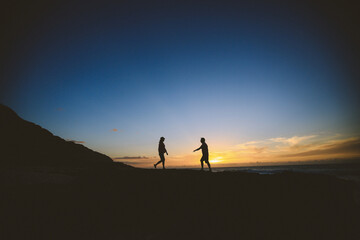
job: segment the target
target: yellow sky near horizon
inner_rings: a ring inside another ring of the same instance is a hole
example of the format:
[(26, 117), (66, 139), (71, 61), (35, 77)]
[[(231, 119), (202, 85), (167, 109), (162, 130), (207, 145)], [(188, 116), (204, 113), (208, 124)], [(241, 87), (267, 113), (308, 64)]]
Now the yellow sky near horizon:
[[(349, 136), (345, 136), (338, 134), (330, 135), (320, 134), (318, 135), (294, 136), (289, 138), (279, 137), (253, 141), (249, 141), (228, 147), (212, 145), (209, 143), (210, 162), (213, 167), (248, 165), (254, 165), (268, 163), (282, 163), (308, 161), (313, 161), (360, 158), (360, 137)], [(166, 167), (183, 167), (200, 166), (201, 151), (182, 155), (171, 155), (166, 156)], [(140, 156), (138, 157), (126, 157), (113, 159), (115, 161), (124, 162), (133, 166), (147, 168), (153, 167), (153, 164), (159, 160), (159, 156)], [(171, 153), (170, 149), (167, 150)]]

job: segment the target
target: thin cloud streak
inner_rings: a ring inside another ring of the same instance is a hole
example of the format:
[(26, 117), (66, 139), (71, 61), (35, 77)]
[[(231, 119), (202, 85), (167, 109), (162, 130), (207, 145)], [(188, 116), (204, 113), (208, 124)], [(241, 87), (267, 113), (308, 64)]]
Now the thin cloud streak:
[(286, 144), (293, 145), (299, 144), (299, 143), (312, 138), (316, 137), (318, 135), (312, 135), (308, 136), (301, 136), (303, 137), (294, 136), (290, 138), (282, 138), (284, 137), (273, 138), (269, 139), (269, 140), (274, 142)]
[(133, 160), (140, 159), (149, 159), (149, 157), (141, 156), (126, 156), (122, 157), (116, 157), (111, 159), (122, 160), (130, 160), (135, 159)]
[(87, 142), (83, 141), (71, 140), (67, 140), (67, 141), (72, 142), (78, 144), (83, 144)]

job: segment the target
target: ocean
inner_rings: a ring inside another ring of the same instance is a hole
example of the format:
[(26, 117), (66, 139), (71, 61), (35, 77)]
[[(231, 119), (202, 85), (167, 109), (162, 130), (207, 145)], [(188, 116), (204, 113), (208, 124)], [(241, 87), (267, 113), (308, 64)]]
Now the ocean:
[(319, 164), (297, 165), (288, 165), (266, 166), (240, 167), (231, 167), (213, 168), (213, 172), (234, 171), (263, 174), (275, 174), (285, 172), (297, 172), (302, 173), (323, 174), (335, 176), (341, 179), (349, 180), (354, 181), (360, 183), (360, 163), (343, 163), (339, 164)]

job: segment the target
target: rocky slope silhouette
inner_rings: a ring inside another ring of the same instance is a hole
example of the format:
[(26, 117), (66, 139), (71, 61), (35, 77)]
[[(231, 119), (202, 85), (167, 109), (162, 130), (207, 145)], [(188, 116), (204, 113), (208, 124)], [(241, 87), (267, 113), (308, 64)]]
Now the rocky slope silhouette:
[[(1, 151), (0, 164), (14, 166), (72, 166), (76, 167), (89, 166), (109, 166), (114, 164), (111, 158), (103, 154), (94, 151), (80, 144), (65, 140), (53, 134), (47, 130), (33, 123), (26, 121), (21, 118), (10, 108), (0, 104), (0, 113)], [(117, 166), (130, 167), (130, 166), (117, 162)]]

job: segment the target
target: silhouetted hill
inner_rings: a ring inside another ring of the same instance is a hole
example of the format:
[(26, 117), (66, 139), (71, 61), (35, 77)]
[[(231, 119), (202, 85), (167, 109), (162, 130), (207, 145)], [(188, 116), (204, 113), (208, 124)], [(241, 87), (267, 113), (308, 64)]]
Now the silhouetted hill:
[[(3, 165), (28, 166), (74, 166), (78, 167), (85, 166), (99, 166), (112, 165), (113, 162), (111, 158), (103, 154), (94, 151), (80, 144), (65, 140), (57, 136), (55, 136), (47, 130), (33, 123), (26, 121), (21, 118), (12, 110), (4, 105), (0, 104), (0, 117), (1, 147), (0, 164)], [(131, 167), (125, 164), (120, 163), (116, 166), (127, 167)]]

